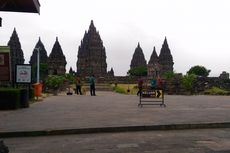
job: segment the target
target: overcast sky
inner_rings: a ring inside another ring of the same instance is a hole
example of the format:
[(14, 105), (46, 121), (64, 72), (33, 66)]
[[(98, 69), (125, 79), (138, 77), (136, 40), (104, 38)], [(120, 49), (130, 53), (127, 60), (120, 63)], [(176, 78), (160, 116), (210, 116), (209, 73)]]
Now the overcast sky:
[(175, 73), (176, 72), (185, 74), (192, 66), (201, 65), (211, 70), (210, 76), (218, 76), (223, 71), (230, 72), (230, 0), (64, 0), (39, 0), (41, 6), (40, 14), (3, 12), (0, 13), (3, 20), (0, 29), (0, 45), (7, 45), (14, 28), (15, 27), (19, 37), (24, 54), (25, 59), (25, 63), (28, 63), (33, 50), (40, 36), (49, 56), (57, 36), (67, 61), (66, 69), (68, 73), (70, 66), (76, 71), (76, 66), (78, 47), (83, 37), (85, 30), (88, 30), (91, 20), (93, 20), (95, 26), (99, 32), (106, 49), (108, 70), (113, 66), (116, 75), (125, 75), (129, 69), (132, 56), (136, 47), (139, 42), (148, 63), (155, 45), (158, 55), (166, 35), (168, 41), (169, 47), (173, 56)]

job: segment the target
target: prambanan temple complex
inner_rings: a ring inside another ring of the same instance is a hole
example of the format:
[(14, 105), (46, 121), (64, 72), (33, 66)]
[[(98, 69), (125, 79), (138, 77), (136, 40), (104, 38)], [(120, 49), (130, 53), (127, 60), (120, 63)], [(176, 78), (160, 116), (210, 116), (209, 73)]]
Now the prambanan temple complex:
[[(107, 73), (106, 51), (99, 33), (94, 25), (93, 21), (91, 21), (88, 31), (85, 31), (83, 38), (79, 47), (78, 48), (78, 53), (77, 55), (78, 59), (76, 63), (77, 70), (77, 74), (83, 77), (89, 76), (93, 74), (97, 77), (114, 77), (114, 72), (112, 67)], [(172, 55), (168, 46), (167, 39), (165, 38), (164, 42), (161, 49), (159, 56), (158, 56), (154, 46), (154, 49), (148, 64), (147, 63), (142, 49), (139, 42), (137, 46), (132, 57), (130, 67), (131, 69), (140, 66), (148, 67), (148, 75), (151, 76), (163, 74), (165, 72), (169, 71), (173, 71), (173, 64), (174, 64)], [(48, 57), (45, 47), (40, 38), (39, 39), (33, 50), (29, 63), (36, 66), (37, 62), (37, 55), (38, 49), (40, 54), (40, 64), (46, 64), (48, 67), (47, 74), (55, 74), (60, 75), (66, 73), (66, 66), (67, 62), (62, 50), (62, 49), (57, 37), (51, 52)], [(23, 53), (19, 39), (15, 28), (8, 44), (11, 48), (12, 68), (14, 68), (15, 64), (24, 64), (24, 58)], [(14, 69), (11, 70), (14, 76)]]
[[(114, 72), (113, 67), (107, 72), (106, 50), (102, 40), (99, 33), (96, 28), (93, 21), (91, 21), (88, 31), (85, 31), (83, 38), (80, 43), (78, 47), (77, 53), (76, 70), (76, 74), (82, 77), (87, 77), (93, 74), (100, 80), (99, 78), (104, 78), (104, 81), (121, 82), (126, 82), (131, 78), (128, 76), (114, 76)], [(173, 64), (174, 65), (173, 57), (170, 50), (167, 39), (165, 36), (159, 55), (158, 55), (155, 47), (153, 47), (152, 53), (148, 62), (146, 60), (142, 49), (140, 43), (138, 43), (131, 58), (130, 69), (141, 66), (146, 67), (148, 72), (148, 78), (157, 77), (167, 72), (174, 72)], [(32, 55), (29, 62), (31, 65), (36, 67), (37, 63), (37, 55), (38, 49), (40, 54), (40, 64), (47, 65), (47, 71), (42, 73), (46, 75), (46, 76), (50, 74), (53, 75), (61, 75), (66, 73), (66, 66), (67, 62), (61, 46), (57, 37), (55, 42), (51, 51), (48, 57), (44, 44), (42, 42), (41, 38), (39, 38), (37, 43), (34, 48)], [(8, 45), (10, 47), (11, 61), (11, 67), (12, 71), (11, 74), (12, 80), (15, 76), (15, 64), (24, 64), (25, 59), (23, 53), (19, 39), (16, 29), (14, 29), (12, 35), (9, 40)], [(220, 83), (219, 79), (220, 80), (229, 79), (229, 73), (224, 72), (216, 79), (208, 82), (215, 83), (215, 82)], [(174, 80), (175, 84), (177, 84), (178, 80)]]

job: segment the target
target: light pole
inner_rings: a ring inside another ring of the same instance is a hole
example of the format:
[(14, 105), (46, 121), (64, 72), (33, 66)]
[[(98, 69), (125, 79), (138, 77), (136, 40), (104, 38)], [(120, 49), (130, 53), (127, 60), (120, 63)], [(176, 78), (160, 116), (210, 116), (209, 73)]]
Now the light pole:
[(37, 83), (41, 82), (40, 81), (39, 76), (40, 76), (39, 71), (40, 73), (40, 48), (35, 48), (37, 51)]

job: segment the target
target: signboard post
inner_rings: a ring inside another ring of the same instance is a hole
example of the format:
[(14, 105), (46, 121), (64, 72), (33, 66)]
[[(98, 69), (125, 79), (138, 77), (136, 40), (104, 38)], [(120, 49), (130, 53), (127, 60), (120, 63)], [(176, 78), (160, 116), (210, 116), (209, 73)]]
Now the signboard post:
[(0, 81), (10, 81), (10, 77), (11, 79), (10, 74), (10, 47), (6, 46), (0, 46)]
[(16, 83), (26, 83), (30, 84), (31, 82), (31, 75), (32, 77), (31, 73), (32, 69), (30, 64), (19, 64), (21, 65), (16, 65), (16, 70), (15, 68), (16, 72)]

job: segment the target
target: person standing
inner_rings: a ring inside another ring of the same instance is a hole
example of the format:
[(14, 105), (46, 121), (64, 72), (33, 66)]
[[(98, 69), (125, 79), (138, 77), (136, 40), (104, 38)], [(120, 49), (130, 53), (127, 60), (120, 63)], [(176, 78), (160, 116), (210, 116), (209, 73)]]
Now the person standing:
[(78, 94), (82, 95), (81, 89), (82, 81), (81, 83), (81, 79), (78, 75), (76, 78), (76, 92), (77, 96)]
[(144, 82), (142, 77), (141, 76), (138, 80), (138, 89), (137, 96), (140, 95), (141, 95), (143, 87), (143, 84)]
[(157, 88), (159, 89), (163, 89), (163, 82), (161, 78), (159, 77), (161, 76), (158, 76), (157, 81)]
[(157, 85), (157, 80), (154, 78), (153, 77), (150, 81), (150, 88), (154, 90), (156, 89)]
[(89, 79), (90, 87), (90, 95), (92, 96), (96, 96), (95, 91), (95, 82), (96, 80), (94, 75), (91, 75)]

